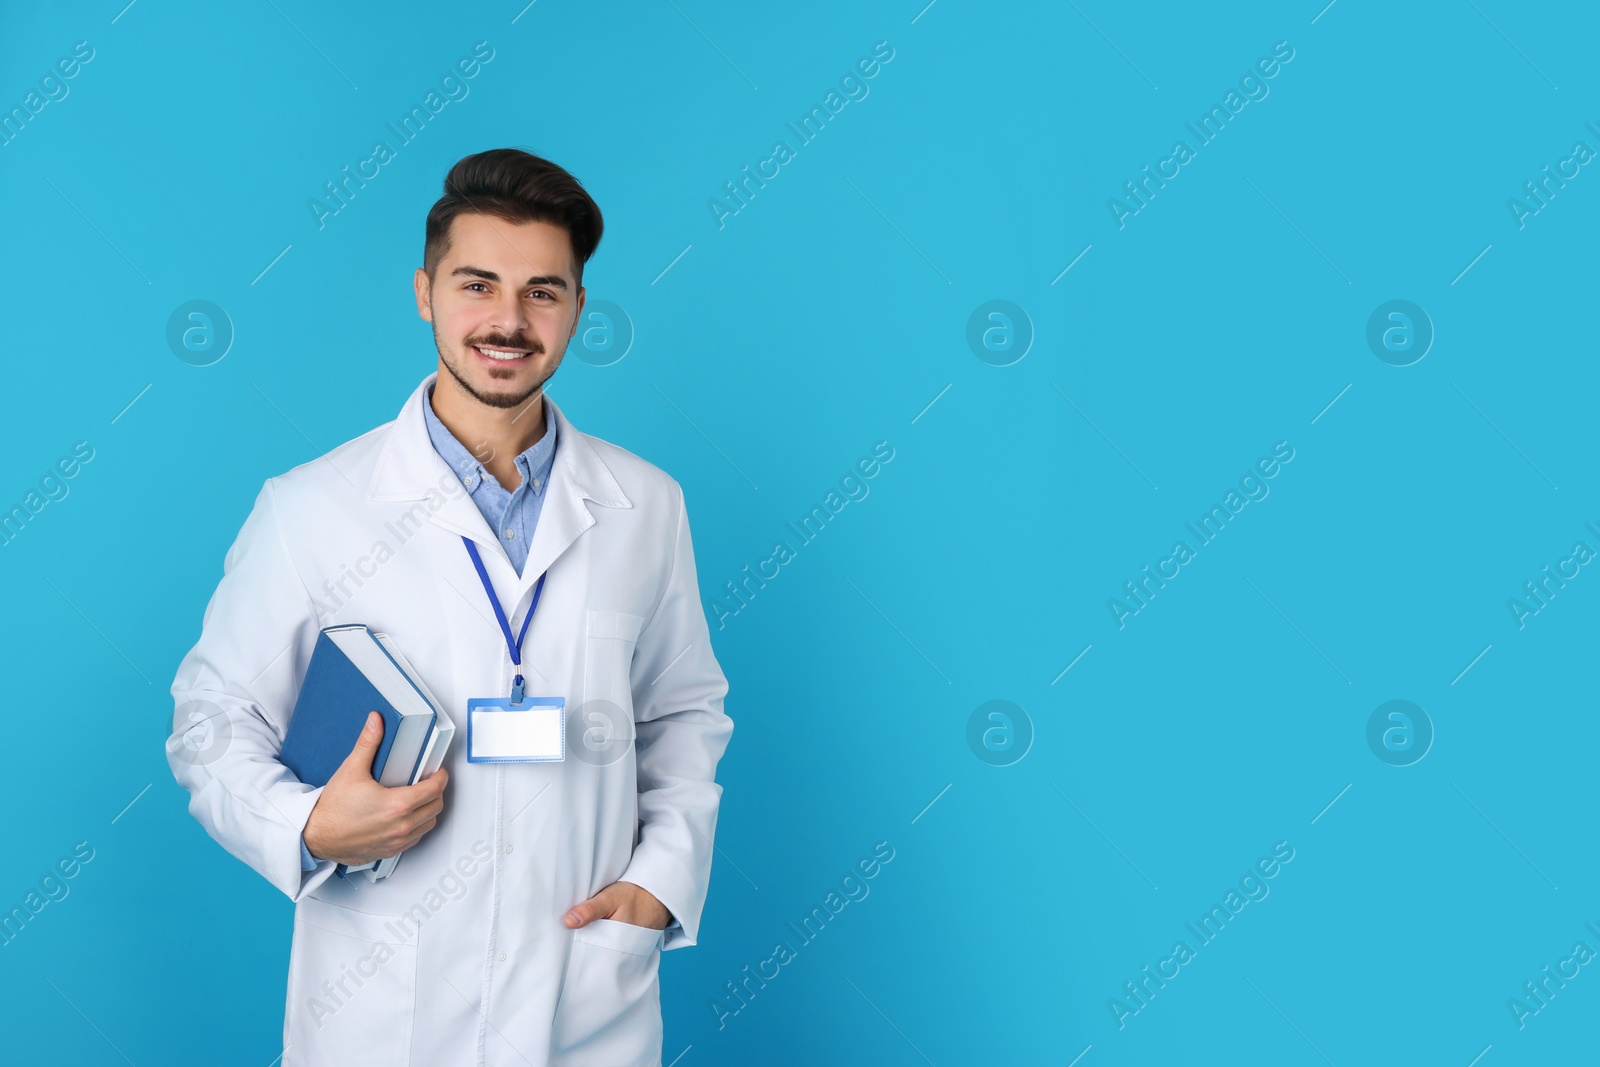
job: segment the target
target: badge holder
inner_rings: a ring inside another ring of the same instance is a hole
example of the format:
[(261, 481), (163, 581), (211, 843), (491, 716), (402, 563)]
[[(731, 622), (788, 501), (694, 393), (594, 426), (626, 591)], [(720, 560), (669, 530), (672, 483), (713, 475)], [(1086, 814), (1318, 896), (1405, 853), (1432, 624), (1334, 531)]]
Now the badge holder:
[(468, 538), (462, 537), (495, 613), (516, 671), (510, 697), (471, 698), (467, 703), (467, 757), (469, 763), (557, 762), (565, 760), (565, 698), (549, 696), (527, 696), (522, 672), (520, 647), (539, 603), (546, 575), (538, 579), (531, 604), (520, 633), (513, 638), (508, 620), (492, 586), (475, 545)]
[(474, 698), (467, 702), (468, 761), (473, 763), (538, 762), (559, 762), (565, 759), (564, 697), (524, 697), (521, 701), (511, 698)]

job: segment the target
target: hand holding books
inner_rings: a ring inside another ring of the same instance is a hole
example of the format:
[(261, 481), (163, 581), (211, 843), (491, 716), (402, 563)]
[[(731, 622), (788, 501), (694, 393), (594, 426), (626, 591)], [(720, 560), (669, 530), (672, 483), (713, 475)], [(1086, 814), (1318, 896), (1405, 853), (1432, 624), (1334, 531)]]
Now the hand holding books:
[(442, 767), (416, 785), (384, 787), (373, 778), (371, 769), (383, 737), (384, 720), (376, 711), (369, 713), (366, 724), (351, 751), (325, 785), (305, 827), (304, 838), (313, 856), (359, 868), (405, 851), (433, 829), (443, 808), (443, 793), (448, 781), (448, 771)]
[(339, 877), (362, 870), (374, 882), (392, 873), (402, 852), (432, 829), (442, 806), (442, 793), (448, 778), (441, 767), (456, 726), (389, 635), (357, 623), (324, 628), (318, 636), (278, 758), (302, 782), (324, 788), (301, 835), (312, 856), (336, 861)]

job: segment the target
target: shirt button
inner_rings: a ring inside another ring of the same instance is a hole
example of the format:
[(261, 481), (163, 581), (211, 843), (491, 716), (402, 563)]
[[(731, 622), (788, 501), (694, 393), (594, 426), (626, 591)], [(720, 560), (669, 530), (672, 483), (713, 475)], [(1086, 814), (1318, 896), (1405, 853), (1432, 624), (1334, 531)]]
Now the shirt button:
[(542, 483), (540, 479), (535, 479), (532, 483), (534, 489), (539, 489)]
[(515, 536), (515, 531), (509, 528), (504, 531), (504, 537), (507, 539), (513, 539)]
[(476, 480), (476, 476), (469, 476), (464, 479), (465, 486), (470, 489), (474, 487)]

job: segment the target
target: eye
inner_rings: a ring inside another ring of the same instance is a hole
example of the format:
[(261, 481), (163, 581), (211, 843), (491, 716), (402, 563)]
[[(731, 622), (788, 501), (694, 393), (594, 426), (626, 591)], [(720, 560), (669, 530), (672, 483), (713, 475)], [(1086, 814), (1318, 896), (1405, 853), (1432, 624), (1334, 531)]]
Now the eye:
[(543, 296), (547, 298), (547, 300), (554, 300), (555, 298), (552, 294), (544, 290), (534, 290), (529, 294), (533, 296)]
[(476, 288), (482, 289), (486, 292), (486, 287), (482, 281), (475, 281), (467, 284), (465, 288), (469, 290)]

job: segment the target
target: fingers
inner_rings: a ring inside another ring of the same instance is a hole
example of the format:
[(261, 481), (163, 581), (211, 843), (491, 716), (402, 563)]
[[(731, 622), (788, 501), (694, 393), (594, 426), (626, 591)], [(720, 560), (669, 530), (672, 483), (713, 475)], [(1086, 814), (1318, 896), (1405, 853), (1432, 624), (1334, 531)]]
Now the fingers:
[(347, 779), (343, 788), (353, 809), (364, 814), (366, 847), (380, 855), (396, 855), (414, 845), (436, 826), (444, 806), (443, 795), (450, 775), (442, 766), (426, 779), (411, 786), (384, 787), (372, 777), (372, 762), (384, 735), (385, 724), (382, 714), (370, 712), (352, 750), (335, 775)]
[(441, 767), (437, 772), (415, 785), (390, 787), (390, 791), (394, 798), (403, 805), (402, 811), (406, 813), (413, 812), (427, 804), (441, 800), (449, 777), (447, 771)]
[(407, 818), (393, 824), (376, 844), (378, 851), (383, 855), (397, 855), (413, 846), (436, 827), (439, 812), (435, 811), (416, 818)]
[(599, 906), (595, 901), (591, 900), (577, 906), (568, 913), (564, 921), (571, 928), (578, 928), (586, 925), (598, 919), (609, 918), (614, 914), (614, 909)]
[(444, 805), (442, 799), (437, 799), (415, 810), (412, 814), (415, 820), (428, 820), (435, 819), (442, 813)]
[(397, 852), (406, 850), (415, 845), (422, 837), (435, 828), (437, 821), (435, 817), (416, 827), (403, 841), (398, 847)]
[(388, 791), (388, 801), (395, 802), (388, 810), (391, 839), (390, 847), (397, 851), (408, 848), (434, 827), (444, 808), (443, 797), (424, 798), (420, 803), (411, 803), (398, 796), (405, 790), (398, 788), (393, 788)]
[(382, 716), (374, 710), (368, 713), (366, 722), (351, 751), (341, 766), (340, 771), (371, 776), (371, 764), (384, 733), (384, 721)]
[(614, 884), (603, 889), (593, 897), (570, 909), (564, 918), (565, 924), (570, 928), (579, 928), (599, 918), (607, 918), (616, 913)]

